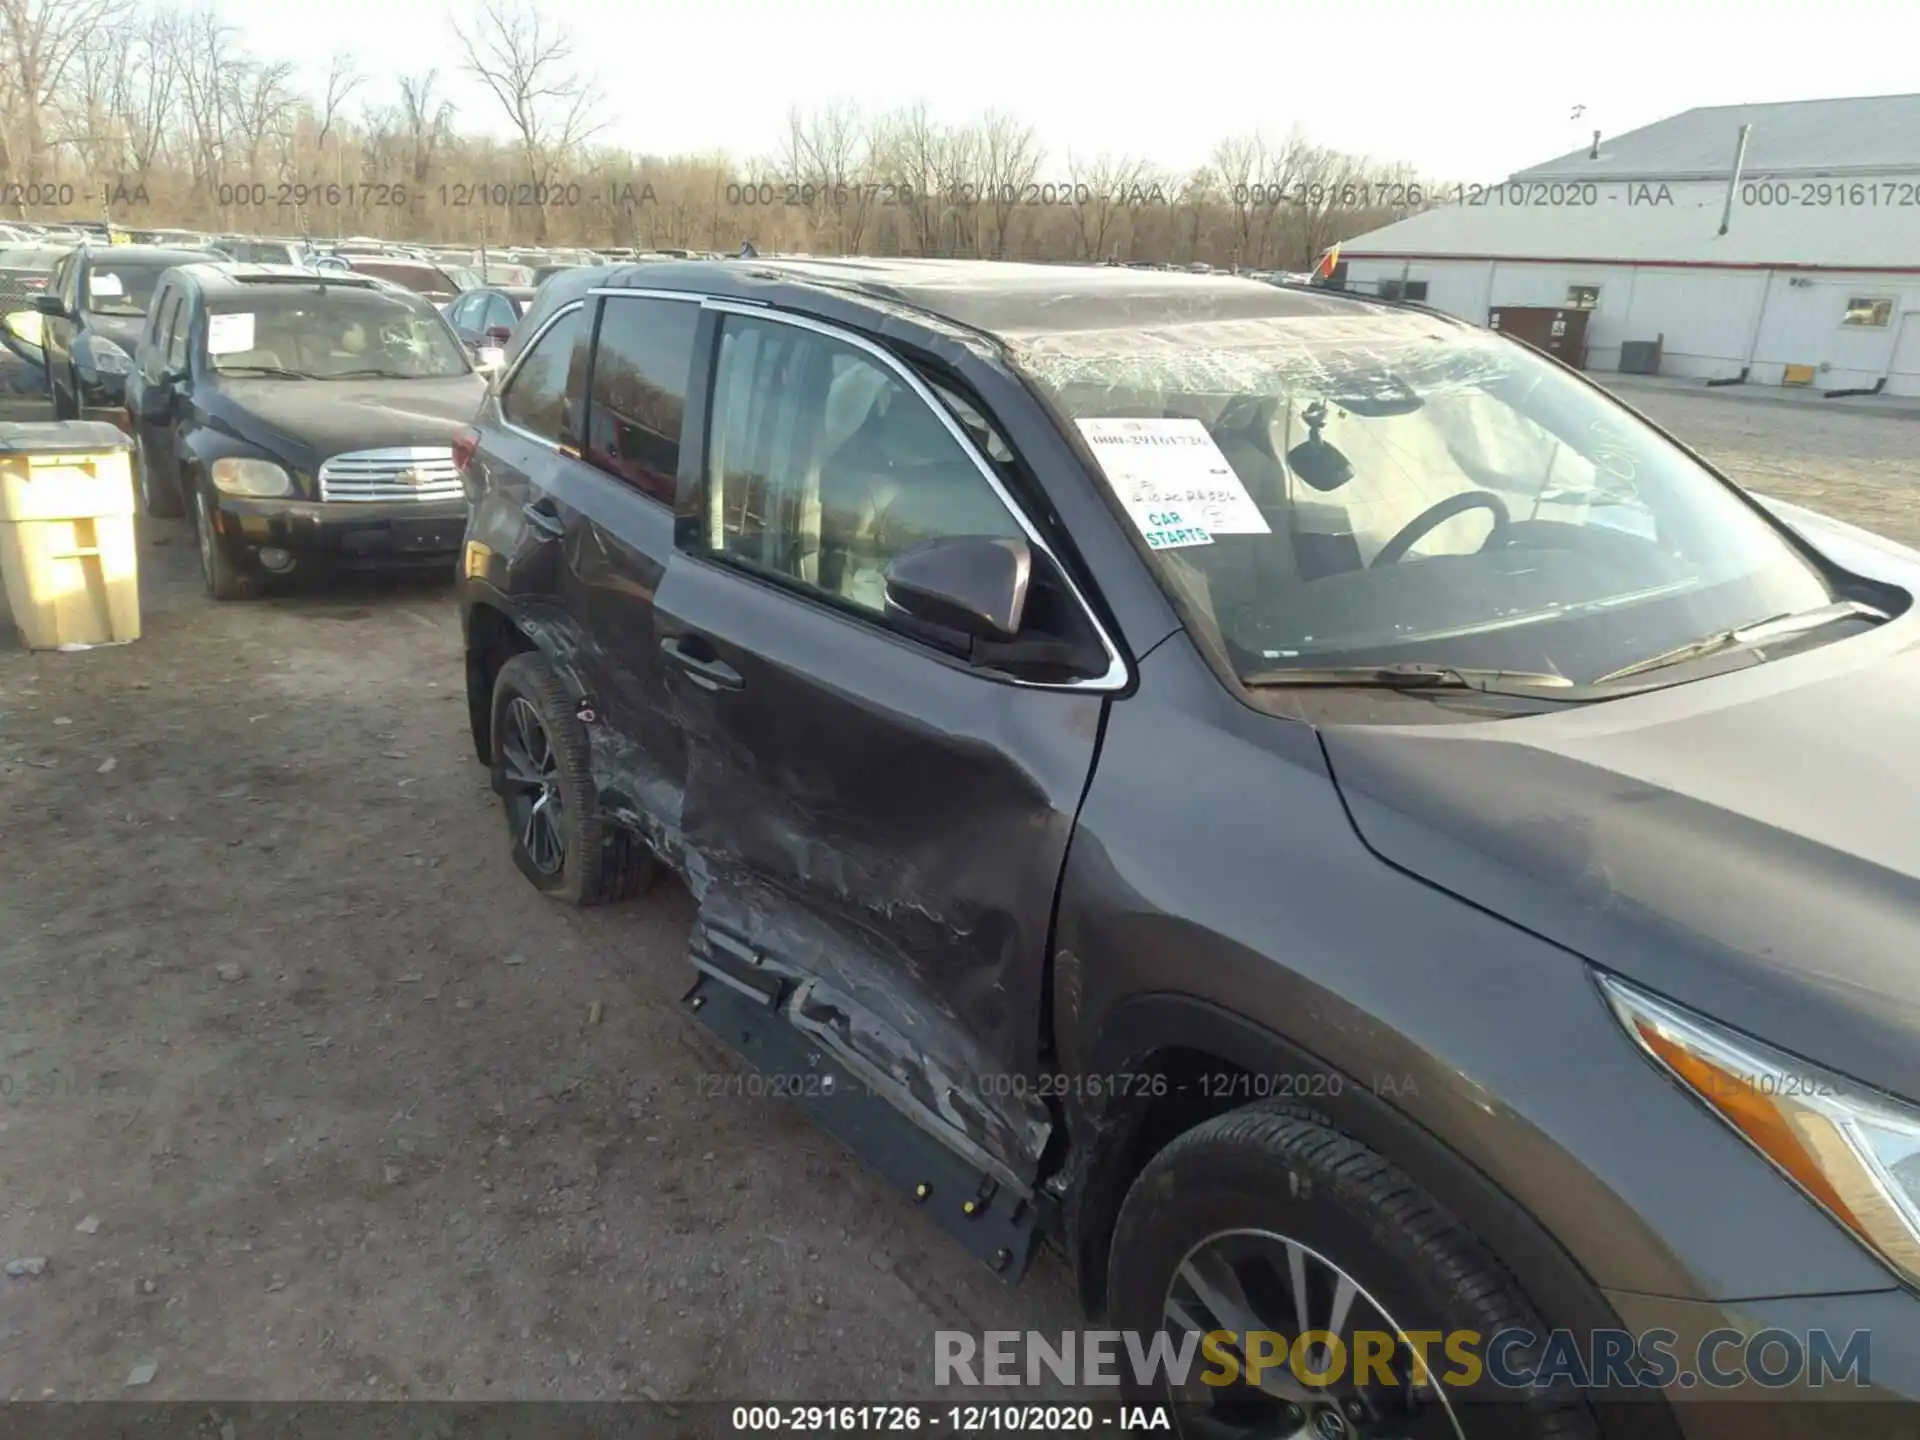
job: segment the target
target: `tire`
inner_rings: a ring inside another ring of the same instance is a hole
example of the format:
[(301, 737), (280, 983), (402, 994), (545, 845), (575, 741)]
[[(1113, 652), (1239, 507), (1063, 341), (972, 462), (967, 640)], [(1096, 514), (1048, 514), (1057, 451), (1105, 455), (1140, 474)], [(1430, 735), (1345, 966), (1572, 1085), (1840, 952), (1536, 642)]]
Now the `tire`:
[[(557, 902), (582, 907), (627, 900), (646, 892), (657, 874), (657, 862), (640, 837), (602, 816), (590, 767), (588, 737), (565, 688), (543, 654), (527, 651), (508, 660), (497, 675), (491, 702), (490, 747), (493, 788), (503, 799), (514, 862), (531, 884)], [(545, 820), (530, 824), (533, 806), (538, 805)], [(544, 777), (536, 788), (532, 775)]]
[(220, 602), (255, 598), (259, 592), (256, 582), (238, 571), (214, 529), (205, 490), (197, 487), (194, 494), (195, 508), (194, 523), (204, 585), (208, 597)]
[(145, 514), (154, 518), (177, 519), (182, 517), (184, 511), (176, 475), (156, 476), (149, 459), (149, 451), (145, 439), (136, 437), (134, 462), (136, 484)]
[[(1289, 1343), (1299, 1334), (1291, 1278), (1307, 1278), (1309, 1328), (1329, 1326), (1344, 1283), (1354, 1284), (1346, 1328), (1395, 1332), (1472, 1330), (1484, 1344), (1501, 1331), (1521, 1329), (1543, 1339), (1550, 1332), (1510, 1276), (1471, 1232), (1388, 1161), (1315, 1118), (1287, 1106), (1264, 1104), (1222, 1115), (1179, 1136), (1149, 1162), (1122, 1202), (1111, 1251), (1109, 1293), (1117, 1326), (1148, 1338), (1168, 1327), (1173, 1305), (1203, 1328), (1275, 1330)], [(1572, 1388), (1461, 1390), (1442, 1386), (1447, 1402), (1467, 1440), (1597, 1440), (1600, 1431), (1585, 1400)], [(1252, 1416), (1297, 1400), (1296, 1411), (1265, 1425), (1272, 1433), (1331, 1434), (1373, 1433), (1351, 1409), (1316, 1431), (1322, 1410), (1405, 1395), (1376, 1385), (1366, 1398), (1339, 1384), (1316, 1390), (1284, 1370), (1291, 1400), (1249, 1394)], [(1237, 1403), (1199, 1383), (1174, 1396), (1163, 1382), (1143, 1388), (1127, 1377), (1136, 1403)], [(1514, 1371), (1541, 1357), (1537, 1344), (1507, 1352)], [(1438, 1344), (1429, 1353), (1436, 1378), (1457, 1368)], [(1250, 1325), (1221, 1318), (1222, 1311), (1261, 1321)], [(1207, 1373), (1208, 1362), (1196, 1356), (1192, 1379)], [(1444, 1415), (1429, 1415), (1438, 1432), (1447, 1429)], [(1230, 1279), (1244, 1308), (1219, 1284)]]

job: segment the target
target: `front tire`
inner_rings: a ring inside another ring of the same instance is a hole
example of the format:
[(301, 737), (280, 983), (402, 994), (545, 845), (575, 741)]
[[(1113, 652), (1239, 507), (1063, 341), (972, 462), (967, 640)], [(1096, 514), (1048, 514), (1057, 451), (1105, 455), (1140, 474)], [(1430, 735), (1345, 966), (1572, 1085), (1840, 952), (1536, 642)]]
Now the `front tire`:
[(240, 573), (231, 560), (214, 527), (212, 513), (204, 489), (196, 489), (194, 519), (204, 587), (209, 598), (220, 602), (254, 598), (259, 589), (252, 579)]
[[(1134, 1387), (1139, 1403), (1178, 1403), (1183, 1432), (1208, 1435), (1419, 1436), (1442, 1440), (1593, 1440), (1600, 1433), (1584, 1400), (1564, 1389), (1459, 1389), (1443, 1381), (1461, 1368), (1438, 1342), (1427, 1353), (1432, 1384), (1414, 1389), (1412, 1352), (1400, 1337), (1416, 1331), (1478, 1332), (1482, 1360), (1496, 1333), (1524, 1329), (1540, 1340), (1505, 1352), (1510, 1372), (1538, 1363), (1547, 1328), (1509, 1275), (1470, 1231), (1388, 1161), (1313, 1117), (1286, 1107), (1261, 1104), (1217, 1117), (1180, 1136), (1151, 1160), (1124, 1200), (1111, 1248), (1110, 1293), (1117, 1326), (1148, 1338), (1165, 1331), (1178, 1348), (1188, 1330), (1271, 1333), (1272, 1354), (1284, 1356), (1302, 1333), (1320, 1329), (1341, 1336), (1346, 1364), (1329, 1348), (1308, 1350), (1308, 1374), (1339, 1372), (1316, 1384), (1282, 1361), (1257, 1385), (1207, 1385), (1200, 1379), (1212, 1368), (1198, 1350), (1187, 1386)], [(1355, 1384), (1354, 1361), (1368, 1343), (1387, 1360), (1395, 1385), (1371, 1368), (1369, 1384)]]
[(543, 654), (527, 651), (508, 660), (497, 675), (492, 696), (490, 738), (493, 788), (503, 799), (515, 864), (532, 884), (557, 902), (582, 907), (633, 898), (647, 890), (656, 876), (657, 862), (638, 837), (602, 815), (591, 772), (589, 740), (565, 689)]

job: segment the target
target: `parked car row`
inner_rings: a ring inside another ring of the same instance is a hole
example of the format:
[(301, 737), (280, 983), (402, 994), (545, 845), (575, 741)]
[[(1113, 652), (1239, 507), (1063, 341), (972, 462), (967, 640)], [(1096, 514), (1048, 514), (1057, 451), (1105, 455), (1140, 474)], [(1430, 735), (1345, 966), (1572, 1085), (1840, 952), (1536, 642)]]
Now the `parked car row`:
[(469, 352), (431, 299), (374, 272), (240, 263), (211, 251), (83, 244), (55, 252), (49, 276), (23, 309), (0, 317), (0, 341), (35, 372), (58, 418), (105, 418), (124, 426), (134, 439), (136, 482), (147, 514), (192, 519), (207, 593), (218, 601), (256, 595), (271, 583), (346, 569), (451, 566), (466, 515), (451, 438), (475, 412), (492, 366)]

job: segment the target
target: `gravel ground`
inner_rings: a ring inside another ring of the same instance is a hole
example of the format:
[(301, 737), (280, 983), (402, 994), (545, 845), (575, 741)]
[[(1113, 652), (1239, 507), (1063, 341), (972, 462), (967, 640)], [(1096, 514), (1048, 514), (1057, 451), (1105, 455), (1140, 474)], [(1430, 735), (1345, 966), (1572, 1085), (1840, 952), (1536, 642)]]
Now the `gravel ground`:
[[(145, 636), (137, 645), (79, 655), (29, 655), (0, 639), (0, 1261), (45, 1260), (0, 1280), (0, 1393), (15, 1398), (270, 1399), (660, 1397), (722, 1400), (930, 1398), (935, 1329), (1064, 1329), (1077, 1321), (1064, 1270), (1045, 1256), (1018, 1289), (1004, 1287), (784, 1101), (715, 1097), (703, 1078), (738, 1068), (679, 1008), (690, 903), (672, 886), (621, 910), (573, 914), (540, 899), (510, 865), (503, 826), (465, 734), (456, 616), (444, 587), (372, 586), (249, 605), (215, 606), (200, 598), (189, 532), (179, 523), (147, 522), (142, 547)], [(1631, 401), (1757, 488), (1920, 542), (1920, 423), (1679, 395), (1634, 393)]]

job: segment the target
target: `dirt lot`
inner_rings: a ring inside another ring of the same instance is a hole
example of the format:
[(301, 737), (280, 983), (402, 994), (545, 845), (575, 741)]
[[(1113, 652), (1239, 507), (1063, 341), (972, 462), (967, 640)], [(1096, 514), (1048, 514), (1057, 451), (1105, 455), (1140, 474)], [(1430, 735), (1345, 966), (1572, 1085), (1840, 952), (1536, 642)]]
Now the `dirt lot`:
[[(32, 656), (0, 640), (0, 1259), (46, 1258), (44, 1273), (0, 1279), (0, 1392), (15, 1398), (552, 1398), (871, 1399), (931, 1395), (934, 1329), (1063, 1329), (1076, 1320), (1063, 1270), (1045, 1257), (1021, 1288), (1008, 1290), (783, 1101), (710, 1097), (700, 1078), (736, 1068), (679, 1010), (689, 903), (671, 887), (625, 909), (574, 915), (538, 898), (508, 862), (502, 822), (465, 735), (456, 618), (445, 589), (383, 586), (235, 607), (203, 601), (186, 528), (152, 521), (142, 547), (146, 638), (124, 649)], [(1676, 395), (1634, 394), (1634, 402), (1763, 489), (1920, 542), (1920, 423)], [(158, 1364), (145, 1389), (123, 1389), (135, 1365)]]

